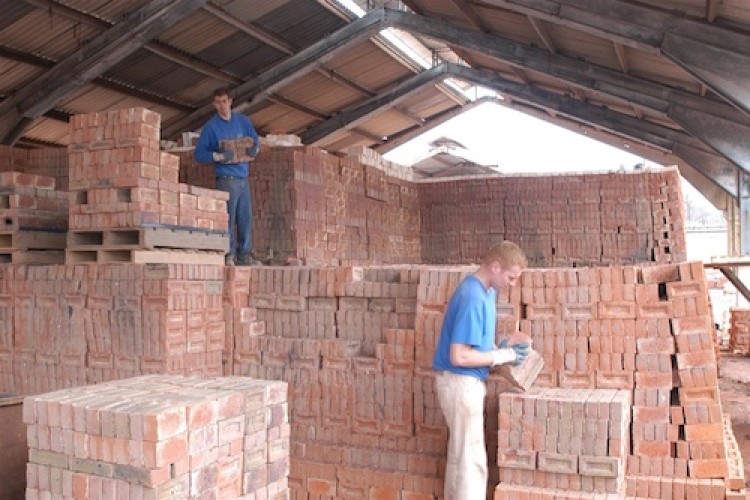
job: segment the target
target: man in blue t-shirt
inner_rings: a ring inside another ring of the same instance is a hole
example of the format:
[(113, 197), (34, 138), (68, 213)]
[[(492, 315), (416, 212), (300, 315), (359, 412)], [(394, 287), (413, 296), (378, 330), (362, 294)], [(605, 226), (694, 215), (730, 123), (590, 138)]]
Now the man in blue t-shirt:
[(529, 343), (520, 343), (508, 348), (495, 347), (496, 303), (497, 289), (515, 285), (527, 263), (524, 253), (515, 243), (504, 241), (490, 248), (477, 271), (462, 281), (449, 301), (433, 361), (433, 368), (436, 372), (436, 387), (439, 403), (449, 428), (449, 437), (444, 496), (444, 500), (485, 500), (488, 477), (486, 452), (484, 442), (484, 400), (486, 393), (485, 381), (491, 367), (507, 363), (520, 364), (528, 354)]
[(213, 163), (216, 177), (216, 188), (229, 193), (228, 207), (230, 244), (225, 260), (226, 265), (256, 265), (260, 263), (251, 256), (252, 244), (252, 210), (250, 190), (248, 181), (249, 163), (234, 161), (234, 152), (229, 150), (225, 151), (220, 148), (220, 141), (250, 137), (255, 141), (253, 147), (247, 149), (246, 154), (254, 159), (258, 153), (258, 135), (247, 115), (231, 111), (232, 99), (227, 88), (218, 88), (213, 93), (213, 104), (217, 113), (204, 125), (194, 151), (195, 160), (200, 163)]

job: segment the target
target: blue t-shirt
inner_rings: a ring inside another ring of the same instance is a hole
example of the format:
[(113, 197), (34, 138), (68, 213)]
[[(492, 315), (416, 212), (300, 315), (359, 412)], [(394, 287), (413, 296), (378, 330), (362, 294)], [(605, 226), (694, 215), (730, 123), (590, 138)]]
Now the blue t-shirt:
[(229, 120), (225, 120), (216, 114), (204, 125), (194, 151), (194, 158), (198, 163), (214, 163), (215, 175), (220, 176), (236, 177), (243, 178), (249, 175), (249, 166), (247, 162), (235, 163), (215, 163), (211, 154), (220, 150), (219, 140), (238, 139), (244, 137), (252, 137), (257, 145), (259, 140), (257, 133), (248, 117), (240, 113), (232, 112)]
[(452, 364), (450, 358), (450, 344), (456, 343), (469, 345), (479, 351), (488, 352), (494, 348), (496, 320), (496, 291), (491, 288), (487, 290), (479, 279), (473, 275), (469, 275), (461, 282), (448, 303), (443, 322), (440, 336), (433, 360), (433, 369), (440, 371), (446, 371), (475, 377), (481, 380), (486, 379), (490, 370), (489, 366), (485, 367), (457, 367)]

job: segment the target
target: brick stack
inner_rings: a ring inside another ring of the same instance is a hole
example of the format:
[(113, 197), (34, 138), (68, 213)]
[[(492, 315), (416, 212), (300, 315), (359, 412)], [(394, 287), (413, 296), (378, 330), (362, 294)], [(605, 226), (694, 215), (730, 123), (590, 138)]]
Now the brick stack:
[(223, 283), (222, 268), (217, 266), (152, 264), (148, 265), (50, 266), (2, 266), (3, 280), (0, 289), (0, 317), (7, 319), (0, 325), (0, 391), (28, 394), (149, 373), (193, 374), (203, 376), (216, 376), (222, 373), (225, 327), (222, 299)]
[[(123, 110), (74, 116), (70, 123), (70, 231), (67, 256), (69, 262), (168, 262), (221, 263), (220, 251), (225, 252), (228, 244), (226, 203), (228, 195), (222, 192), (178, 183), (179, 158), (159, 151), (160, 115), (142, 107)], [(214, 252), (200, 256), (189, 254), (172, 255), (162, 249), (191, 249)], [(152, 228), (150, 235), (158, 231), (158, 239), (151, 240), (137, 232), (121, 233), (121, 229), (138, 230)]]
[(261, 256), (269, 256), (274, 263), (301, 262), (307, 264), (339, 264), (402, 263), (419, 261), (420, 249), (419, 235), (413, 229), (420, 226), (416, 187), (404, 180), (388, 176), (381, 168), (362, 164), (350, 158), (340, 159), (313, 148), (264, 148), (251, 170), (250, 182), (253, 192), (254, 227), (253, 234), (255, 251)]
[(537, 498), (545, 493), (550, 498), (623, 498), (625, 486), (624, 478), (630, 419), (630, 392), (625, 390), (597, 389), (568, 390), (564, 389), (537, 389), (523, 395), (505, 394), (500, 396), (498, 457), (501, 483), (495, 490), (495, 499), (508, 499)]
[(12, 171), (0, 173), (0, 263), (62, 263), (64, 259), (65, 235), (68, 222), (68, 198), (67, 193), (55, 190), (55, 178)]
[(24, 421), (28, 426), (29, 462), (27, 469), (27, 498), (111, 499), (118, 498), (287, 498), (289, 427), (287, 419), (286, 388), (284, 383), (232, 378), (205, 380), (166, 376), (146, 376), (93, 386), (76, 388), (25, 398), (23, 411)]
[[(400, 263), (463, 264), (479, 261), (490, 244), (506, 239), (519, 242), (526, 252), (532, 267), (574, 267), (649, 262), (670, 263), (685, 260), (684, 218), (679, 172), (673, 168), (624, 174), (583, 174), (544, 176), (478, 176), (413, 181), (409, 170), (381, 159), (379, 155), (358, 148), (342, 159), (308, 147), (265, 147), (251, 169), (254, 209), (254, 245), (260, 257), (268, 257), (275, 263), (300, 262), (308, 264), (348, 264)], [(194, 164), (189, 152), (181, 152), (185, 168), (180, 179), (208, 187), (214, 186), (212, 169)]]
[(504, 239), (516, 241), (525, 249), (531, 267), (578, 267), (603, 264), (624, 264), (654, 261), (662, 263), (679, 262), (685, 260), (684, 217), (678, 170), (670, 168), (663, 170), (625, 174), (602, 174), (465, 178), (419, 181), (420, 209), (422, 217), (422, 261), (433, 263), (457, 263), (478, 262), (490, 244)]
[(63, 147), (47, 148), (41, 148), (29, 150), (0, 145), (0, 172), (17, 172), (55, 178), (54, 187), (61, 191), (67, 191), (69, 171), (67, 150)]
[[(230, 276), (250, 283), (228, 283), (224, 301), (240, 308), (234, 318), (234, 374), (269, 379), (286, 380), (290, 385), (290, 411), (293, 444), (290, 483), (295, 499), (316, 496), (347, 498), (390, 498), (400, 494), (410, 498), (435, 498), (442, 489), (438, 472), (444, 456), (446, 432), (433, 409), (426, 417), (423, 399), (413, 397), (414, 391), (422, 395), (421, 384), (433, 382), (431, 374), (425, 373), (417, 379), (415, 371), (414, 317), (419, 269), (405, 266), (382, 268), (258, 268), (236, 271)], [(423, 421), (430, 421), (432, 426), (420, 426)]]
[(750, 355), (750, 309), (730, 308), (729, 340), (728, 345), (729, 351), (747, 356)]
[[(676, 265), (629, 266), (602, 268), (530, 270), (523, 274), (520, 287), (505, 292), (498, 306), (498, 338), (512, 332), (519, 317), (521, 330), (533, 338), (535, 348), (544, 358), (545, 366), (535, 385), (571, 390), (616, 389), (632, 391), (632, 423), (627, 432), (633, 439), (628, 446), (626, 494), (646, 498), (657, 498), (670, 492), (696, 491), (712, 487), (726, 495), (737, 493), (725, 478), (729, 477), (726, 440), (721, 433), (722, 418), (718, 393), (713, 331), (702, 265), (698, 262)], [(470, 268), (424, 268), (420, 279), (416, 323), (417, 366), (429, 367), (438, 336), (444, 309), (451, 292)], [(502, 389), (491, 375), (488, 384), (486, 438), (490, 451), (496, 446), (497, 424), (491, 417), (498, 409), (498, 394)], [(431, 401), (432, 395), (428, 386), (424, 395), (415, 394), (415, 400)]]

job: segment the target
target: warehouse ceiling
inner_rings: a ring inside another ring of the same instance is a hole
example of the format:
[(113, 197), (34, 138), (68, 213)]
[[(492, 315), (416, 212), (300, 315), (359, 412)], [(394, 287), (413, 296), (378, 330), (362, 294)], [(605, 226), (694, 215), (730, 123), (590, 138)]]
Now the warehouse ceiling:
[[(305, 143), (342, 153), (352, 146), (367, 146), (384, 153), (482, 101), (471, 101), (459, 88), (477, 85), (499, 92), (503, 104), (665, 164), (679, 164), (682, 174), (721, 209), (750, 196), (744, 173), (750, 170), (750, 5), (744, 0), (476, 0), (410, 0), (402, 2), (359, 2), (368, 13), (360, 18), (331, 0), (0, 0), (0, 142), (25, 146), (66, 145), (68, 132), (66, 121), (73, 114), (143, 105), (162, 114), (163, 138), (175, 140), (184, 132), (197, 130), (212, 113), (211, 91), (225, 85), (235, 93), (235, 105), (251, 116), (260, 133), (297, 133)], [(389, 27), (422, 43), (432, 62), (428, 69), (406, 57), (382, 34)]]

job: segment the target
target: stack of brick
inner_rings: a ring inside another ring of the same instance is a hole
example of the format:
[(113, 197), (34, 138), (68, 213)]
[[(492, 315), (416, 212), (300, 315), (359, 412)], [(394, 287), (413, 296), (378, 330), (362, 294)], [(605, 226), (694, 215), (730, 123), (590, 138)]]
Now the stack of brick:
[(67, 150), (63, 147), (33, 149), (29, 150), (0, 145), (0, 172), (12, 171), (55, 178), (55, 188), (61, 191), (67, 191), (69, 171)]
[(205, 380), (168, 376), (146, 376), (86, 387), (79, 387), (26, 398), (23, 410), (24, 421), (28, 426), (29, 462), (27, 468), (27, 498), (105, 499), (122, 498), (287, 498), (289, 434), (286, 399), (286, 385), (282, 383), (233, 378)]
[(193, 374), (203, 376), (222, 375), (222, 358), (226, 333), (222, 300), (223, 284), (222, 268), (217, 266), (150, 264), (146, 265), (52, 266), (3, 265), (0, 295), (0, 329), (0, 392), (31, 394), (73, 386), (151, 373)]
[(12, 171), (0, 172), (0, 263), (62, 263), (64, 259), (65, 235), (68, 223), (68, 198), (67, 193), (55, 190), (55, 178)]
[(625, 174), (593, 174), (542, 176), (490, 176), (475, 178), (419, 181), (420, 211), (422, 218), (422, 261), (433, 263), (459, 263), (478, 262), (490, 244), (505, 239), (519, 242), (526, 252), (531, 267), (578, 267), (603, 264), (629, 264), (654, 261), (661, 263), (679, 262), (685, 260), (684, 216), (679, 174), (673, 167), (663, 170)]
[[(713, 331), (703, 268), (699, 262), (676, 265), (629, 266), (602, 268), (529, 270), (523, 274), (520, 287), (507, 291), (498, 304), (498, 338), (512, 332), (519, 317), (521, 330), (532, 337), (535, 349), (543, 356), (545, 365), (535, 385), (571, 390), (616, 389), (632, 391), (632, 423), (627, 432), (633, 437), (628, 449), (626, 493), (645, 498), (657, 498), (670, 492), (696, 491), (712, 487), (728, 495), (734, 493), (725, 479), (729, 477), (726, 440), (721, 433), (721, 416), (717, 382)], [(421, 275), (416, 322), (417, 367), (428, 368), (436, 345), (444, 309), (451, 292), (471, 268), (426, 268)], [(498, 410), (498, 394), (502, 389), (491, 375), (488, 385), (487, 410), (491, 416)], [(488, 450), (494, 450), (497, 442), (497, 422), (489, 417), (486, 421)], [(415, 394), (415, 400), (435, 400), (428, 384), (425, 395)], [(548, 491), (541, 498), (551, 498), (555, 495)]]
[(412, 266), (382, 268), (254, 268), (247, 270), (229, 270), (230, 278), (249, 282), (227, 284), (224, 304), (234, 304), (233, 323), (233, 374), (288, 381), (290, 388), (291, 437), (293, 441), (290, 486), (297, 499), (312, 496), (351, 498), (390, 497), (406, 494), (408, 498), (435, 498), (442, 489), (439, 473), (444, 456), (446, 432), (435, 414), (428, 416), (433, 426), (419, 426), (424, 419), (424, 401), (413, 397), (415, 391), (422, 395), (421, 383), (432, 380), (431, 374), (415, 375), (416, 356), (414, 322), (419, 271)]
[(499, 397), (499, 433), (497, 455), (501, 482), (495, 490), (495, 499), (535, 498), (543, 493), (558, 499), (589, 498), (623, 498), (625, 490), (625, 471), (630, 425), (630, 392), (625, 390), (601, 389), (537, 389), (524, 394), (504, 394)]
[(750, 355), (750, 309), (730, 308), (730, 315), (729, 336), (728, 347), (730, 352), (741, 354), (746, 356)]
[[(67, 256), (69, 262), (173, 262), (177, 259), (187, 262), (185, 255), (164, 255), (164, 249), (176, 248), (209, 251), (201, 262), (195, 254), (188, 262), (201, 263), (221, 263), (219, 252), (225, 252), (228, 247), (228, 217), (226, 211), (227, 193), (178, 183), (179, 160), (176, 156), (161, 152), (159, 148), (160, 114), (141, 108), (132, 109), (73, 116), (70, 123), (70, 229)], [(151, 232), (142, 232), (143, 228), (150, 228)]]
[[(679, 173), (673, 168), (624, 174), (583, 174), (544, 176), (488, 176), (414, 181), (408, 170), (384, 160), (376, 154), (358, 149), (345, 158), (337, 158), (310, 147), (265, 147), (252, 167), (250, 179), (254, 203), (254, 245), (260, 257), (268, 257), (274, 263), (300, 262), (310, 264), (356, 265), (428, 262), (432, 264), (464, 264), (479, 261), (490, 244), (507, 238), (521, 243), (532, 267), (575, 267), (648, 262), (671, 263), (685, 260), (684, 218)], [(212, 169), (194, 164), (189, 150), (181, 153), (183, 165), (181, 180), (210, 188), (214, 185)]]

